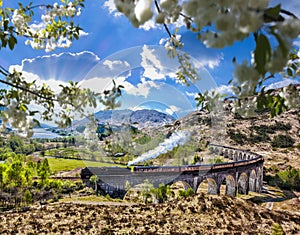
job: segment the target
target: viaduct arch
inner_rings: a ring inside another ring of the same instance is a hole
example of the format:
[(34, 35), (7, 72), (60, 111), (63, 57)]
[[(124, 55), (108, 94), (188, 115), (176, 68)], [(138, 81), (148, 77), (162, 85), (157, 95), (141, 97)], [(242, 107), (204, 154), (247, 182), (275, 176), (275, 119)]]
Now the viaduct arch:
[(89, 179), (94, 174), (98, 176), (98, 187), (103, 193), (108, 194), (112, 197), (117, 197), (122, 198), (126, 193), (126, 183), (133, 187), (144, 182), (146, 179), (156, 187), (162, 183), (168, 185), (181, 181), (185, 183), (185, 187), (191, 187), (196, 192), (200, 184), (204, 181), (208, 181), (208, 194), (220, 194), (220, 189), (223, 182), (226, 182), (225, 194), (235, 197), (237, 193), (246, 194), (250, 191), (261, 192), (263, 180), (263, 164), (264, 160), (262, 156), (247, 150), (243, 150), (219, 145), (210, 145), (209, 150), (213, 153), (223, 156), (233, 161), (224, 163), (214, 164), (185, 165), (183, 166), (136, 166), (133, 168), (124, 168), (114, 167), (84, 168), (81, 172), (81, 179), (88, 185), (90, 184)]

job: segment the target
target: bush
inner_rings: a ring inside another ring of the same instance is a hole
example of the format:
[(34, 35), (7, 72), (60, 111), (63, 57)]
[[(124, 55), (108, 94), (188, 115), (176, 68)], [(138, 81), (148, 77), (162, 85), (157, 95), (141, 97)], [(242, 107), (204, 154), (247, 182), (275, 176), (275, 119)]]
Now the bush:
[(291, 147), (292, 147), (295, 141), (294, 142), (293, 138), (288, 135), (278, 135), (274, 137), (271, 143), (272, 147), (286, 148)]
[(231, 139), (236, 142), (236, 143), (241, 145), (246, 143), (247, 141), (247, 136), (239, 131), (240, 130), (235, 131), (231, 129), (229, 129), (228, 134)]
[(221, 158), (217, 157), (218, 158), (209, 159), (209, 163), (214, 164), (224, 163), (223, 162), (223, 160)]
[(159, 204), (160, 203), (161, 203), (167, 200), (169, 195), (170, 196), (173, 195), (173, 191), (171, 189), (169, 185), (161, 184), (160, 184), (158, 188), (155, 188), (151, 190), (151, 192)]
[(300, 190), (300, 170), (298, 170), (292, 167), (291, 166), (288, 170), (281, 172), (277, 173), (278, 176), (282, 182), (282, 185), (284, 188)]
[(300, 190), (300, 170), (298, 170), (293, 167), (289, 167), (286, 171), (283, 171), (277, 172), (275, 176), (273, 176), (267, 175), (265, 178), (269, 185), (276, 186), (277, 186), (284, 189), (289, 189)]
[(32, 201), (32, 196), (31, 192), (27, 189), (24, 194), (24, 200), (27, 205), (31, 203)]
[(186, 189), (188, 190), (179, 190), (179, 196), (182, 197), (186, 198), (187, 197), (191, 196), (195, 194), (195, 191), (191, 188)]
[(272, 228), (272, 235), (281, 235), (285, 234), (281, 225), (277, 223), (276, 223), (272, 226), (271, 230)]

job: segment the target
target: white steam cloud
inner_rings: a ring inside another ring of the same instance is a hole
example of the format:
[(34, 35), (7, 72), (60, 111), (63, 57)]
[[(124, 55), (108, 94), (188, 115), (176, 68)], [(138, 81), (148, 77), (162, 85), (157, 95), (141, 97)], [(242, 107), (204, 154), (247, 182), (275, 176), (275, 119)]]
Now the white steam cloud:
[(147, 152), (143, 154), (137, 158), (133, 160), (128, 162), (128, 166), (141, 162), (147, 161), (147, 160), (156, 158), (157, 157), (161, 154), (165, 153), (171, 150), (179, 145), (183, 145), (187, 142), (189, 138), (189, 134), (183, 131), (176, 131), (168, 138), (163, 141), (165, 142), (160, 143), (156, 148)]

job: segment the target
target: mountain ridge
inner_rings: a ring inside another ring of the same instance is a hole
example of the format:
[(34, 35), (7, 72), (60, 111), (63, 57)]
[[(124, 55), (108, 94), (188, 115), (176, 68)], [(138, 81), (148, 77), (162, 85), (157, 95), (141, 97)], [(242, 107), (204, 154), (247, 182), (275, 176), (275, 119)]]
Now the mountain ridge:
[[(139, 128), (150, 127), (156, 127), (174, 122), (176, 119), (172, 116), (168, 114), (155, 110), (145, 109), (133, 111), (134, 110), (125, 109), (123, 110), (111, 110), (103, 111), (101, 110), (95, 113), (94, 117), (96, 118), (98, 123), (104, 124), (108, 123), (111, 125), (133, 125)], [(86, 124), (88, 121), (86, 118), (78, 121), (74, 121), (73, 126), (78, 126)]]

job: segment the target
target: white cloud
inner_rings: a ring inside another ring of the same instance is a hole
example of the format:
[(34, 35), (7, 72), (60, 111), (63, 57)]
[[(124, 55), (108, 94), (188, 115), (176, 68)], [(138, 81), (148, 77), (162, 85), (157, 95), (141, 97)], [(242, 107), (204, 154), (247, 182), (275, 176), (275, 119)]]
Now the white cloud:
[(187, 91), (185, 92), (188, 97), (195, 98), (196, 97), (198, 93), (196, 92), (189, 92)]
[(154, 53), (155, 53), (155, 49), (151, 49), (144, 45), (143, 48), (143, 50), (141, 54), (142, 60), (141, 65), (145, 70), (143, 74), (143, 76), (144, 76), (153, 80), (161, 79), (165, 79), (165, 74), (162, 73), (163, 67), (160, 60), (156, 56)]
[(180, 108), (174, 105), (172, 105), (164, 111), (166, 112), (166, 113), (170, 115), (172, 115), (177, 112), (181, 110)]
[(143, 110), (146, 108), (142, 106), (134, 106), (132, 107), (128, 107), (127, 109), (134, 111)]
[(233, 94), (232, 86), (230, 85), (222, 85), (220, 86), (213, 89), (213, 90), (218, 93), (223, 94)]
[(22, 66), (25, 67), (26, 65), (26, 63), (32, 63), (39, 62), (43, 60), (49, 59), (53, 60), (53, 58), (62, 59), (60, 60), (64, 61), (67, 59), (64, 57), (85, 57), (83, 58), (91, 57), (88, 59), (96, 60), (94, 61), (99, 61), (100, 59), (97, 55), (92, 52), (88, 51), (83, 51), (77, 53), (65, 52), (58, 54), (52, 54), (41, 56), (36, 57), (32, 59), (26, 58), (22, 60)]
[(168, 40), (168, 38), (161, 38), (159, 42), (159, 45), (163, 45), (163, 47)]
[(116, 17), (118, 17), (122, 15), (122, 13), (121, 13), (117, 10), (115, 5), (114, 0), (108, 0), (104, 2), (104, 8), (107, 8), (110, 14), (111, 14)]
[(35, 84), (40, 87), (41, 86), (45, 85), (49, 87), (56, 93), (57, 93), (62, 90), (61, 89), (60, 85), (64, 85), (64, 86), (68, 84), (67, 82), (60, 81), (53, 78), (45, 80), (40, 78), (38, 75), (30, 72), (24, 71), (22, 71), (22, 66), (15, 65), (10, 67), (10, 71), (11, 73), (14, 68), (17, 71), (22, 72), (22, 76), (26, 79), (26, 82), (30, 82), (28, 83), (35, 81)]
[[(95, 77), (90, 79), (84, 80), (79, 83), (80, 87), (84, 88), (88, 88), (95, 92), (101, 93), (105, 90), (108, 90), (112, 88), (113, 86), (112, 79), (110, 78), (97, 78)], [(119, 84), (118, 81), (117, 84)]]
[(88, 35), (90, 34), (82, 30), (80, 30), (79, 33), (79, 37), (89, 36)]
[(45, 29), (46, 23), (44, 22), (39, 22), (41, 23), (37, 24), (34, 23), (29, 26), (31, 29), (32, 30), (36, 32), (42, 30), (44, 27)]
[(110, 60), (105, 60), (103, 63), (103, 65), (107, 66), (111, 72), (112, 70), (123, 71), (129, 69), (130, 66), (128, 62), (126, 61), (116, 60), (112, 61)]
[(215, 69), (214, 68), (219, 66), (221, 61), (223, 60), (223, 56), (222, 54), (220, 55), (214, 59), (211, 59), (203, 60), (202, 63), (203, 66), (207, 66), (211, 69)]
[(294, 42), (293, 44), (298, 47), (300, 48), (300, 37), (298, 37)]
[[(142, 78), (140, 84), (139, 82), (136, 86), (127, 81), (126, 80), (127, 76), (123, 76), (123, 77), (119, 76), (114, 79), (117, 85), (121, 85), (124, 86), (123, 92), (127, 93), (129, 95), (138, 96), (146, 98), (148, 97), (151, 91), (151, 89), (160, 89), (160, 84), (156, 83), (152, 81), (146, 81)], [(81, 87), (85, 88), (89, 88), (93, 91), (102, 93), (104, 90), (108, 90), (112, 88), (113, 86), (112, 79), (108, 77), (105, 78), (101, 77), (97, 77), (80, 82)], [(130, 76), (130, 74), (127, 75)]]
[(155, 19), (153, 18), (147, 21), (143, 24), (138, 27), (142, 29), (144, 29), (142, 30), (149, 31), (151, 29), (156, 29), (161, 28), (161, 25), (156, 24)]
[(160, 89), (160, 85), (159, 84), (152, 81), (145, 81), (145, 80), (143, 77), (141, 80), (141, 83), (138, 83), (137, 86), (133, 86), (133, 85), (127, 82), (128, 83), (123, 83), (123, 84), (125, 88), (124, 90), (125, 90), (127, 94), (138, 96), (142, 96), (146, 98), (148, 97), (151, 90), (152, 89)]
[(296, 80), (292, 79), (284, 79), (284, 80), (277, 82), (274, 83), (269, 85), (269, 86), (266, 87), (266, 90), (273, 89), (275, 89), (287, 86), (291, 84), (300, 84), (300, 82)]
[(142, 62), (141, 60), (141, 65), (144, 69), (144, 71), (143, 76), (152, 80), (166, 80), (167, 76), (171, 78), (176, 78), (176, 71), (179, 65), (178, 61), (174, 59), (167, 57), (166, 51), (163, 51), (154, 49), (150, 49), (148, 46), (144, 45), (141, 54)]
[(11, 70), (16, 67), (18, 67), (18, 70), (21, 71), (35, 74), (42, 80), (47, 80), (52, 79), (67, 82), (71, 80), (74, 81), (80, 81), (85, 78), (85, 77), (94, 66), (99, 62), (100, 58), (92, 52), (86, 51), (76, 53), (66, 53), (54, 54), (23, 59), (21, 65), (12, 65), (9, 69)]

